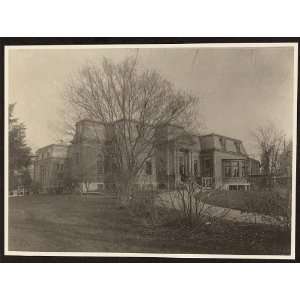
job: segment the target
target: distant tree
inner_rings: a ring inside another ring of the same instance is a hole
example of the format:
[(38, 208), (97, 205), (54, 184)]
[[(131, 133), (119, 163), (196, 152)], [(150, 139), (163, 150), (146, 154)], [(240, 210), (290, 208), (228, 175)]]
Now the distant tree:
[(86, 65), (74, 77), (66, 88), (66, 98), (74, 113), (81, 118), (89, 118), (107, 125), (109, 133), (109, 140), (107, 144), (107, 151), (104, 155), (109, 155), (116, 175), (116, 180), (122, 187), (122, 195), (127, 199), (131, 199), (130, 194), (136, 178), (144, 166), (146, 161), (152, 157), (156, 148), (156, 136), (159, 130), (165, 126), (173, 123), (180, 124), (193, 120), (192, 115), (197, 110), (198, 98), (185, 92), (175, 90), (171, 83), (164, 79), (158, 72), (150, 70), (139, 71), (136, 58), (129, 58), (118, 64), (104, 59), (102, 65)]
[[(91, 160), (84, 157), (78, 157), (76, 162), (77, 166), (75, 170), (72, 167), (72, 159), (69, 158), (66, 162), (65, 170), (62, 175), (62, 185), (66, 191), (72, 192), (76, 191), (80, 191), (82, 194), (90, 192), (92, 182), (95, 181), (95, 173), (97, 173), (97, 161)], [(90, 152), (86, 152), (86, 156), (88, 156)]]
[(284, 139), (283, 148), (283, 149), (280, 155), (280, 173), (283, 175), (291, 177), (292, 175), (292, 140), (287, 141), (287, 143)]
[(280, 130), (272, 123), (268, 123), (268, 126), (260, 126), (253, 132), (260, 154), (261, 165), (263, 174), (268, 176), (277, 175), (279, 174), (280, 166), (280, 156), (282, 152), (284, 143), (284, 133)]
[(22, 170), (20, 176), (20, 182), (23, 187), (28, 190), (28, 189), (32, 188), (33, 182), (32, 178), (31, 177), (28, 169), (26, 168)]
[(28, 184), (30, 175), (27, 170), (31, 160), (31, 149), (26, 143), (26, 128), (24, 124), (19, 122), (17, 118), (14, 117), (14, 112), (15, 104), (10, 104), (9, 107), (9, 189), (13, 189), (20, 185)]

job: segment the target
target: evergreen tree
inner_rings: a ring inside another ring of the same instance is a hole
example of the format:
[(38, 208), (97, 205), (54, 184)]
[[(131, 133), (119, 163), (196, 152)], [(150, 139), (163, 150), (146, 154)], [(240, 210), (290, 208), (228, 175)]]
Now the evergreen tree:
[(17, 118), (14, 117), (14, 113), (15, 103), (9, 105), (9, 189), (15, 189), (17, 186), (26, 184), (23, 179), (29, 177), (26, 175), (28, 172), (28, 167), (30, 163), (31, 157), (31, 149), (26, 143), (26, 133), (25, 135), (26, 128), (24, 124), (19, 122)]

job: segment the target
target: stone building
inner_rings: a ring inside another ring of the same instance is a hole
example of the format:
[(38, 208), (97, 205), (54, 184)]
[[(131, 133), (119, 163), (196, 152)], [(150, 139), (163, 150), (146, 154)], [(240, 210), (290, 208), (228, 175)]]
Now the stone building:
[(192, 176), (203, 186), (209, 188), (218, 188), (234, 190), (240, 189), (247, 190), (250, 184), (248, 180), (249, 175), (259, 174), (259, 162), (253, 159), (248, 156), (242, 142), (239, 140), (215, 134), (199, 136), (189, 134), (182, 128), (178, 127), (175, 129), (170, 127), (165, 129), (161, 135), (161, 145), (160, 143), (157, 159), (158, 170), (157, 177), (159, 184), (164, 188), (172, 188), (182, 182), (186, 178)]
[[(146, 161), (136, 180), (135, 185), (144, 189), (152, 188), (165, 189), (173, 189), (188, 178), (193, 177), (198, 183), (207, 188), (220, 188), (232, 190), (243, 190), (248, 189), (250, 184), (247, 176), (259, 174), (259, 162), (248, 156), (242, 142), (236, 139), (215, 134), (199, 136), (188, 133), (182, 126), (169, 125), (156, 129), (155, 135), (155, 151), (153, 156)], [(35, 177), (42, 185), (44, 190), (59, 187), (63, 182), (62, 177), (69, 178), (79, 186), (82, 192), (98, 191), (113, 188), (116, 182), (113, 175), (116, 168), (108, 155), (112, 129), (117, 129), (118, 123), (127, 121), (121, 120), (109, 125), (89, 120), (82, 120), (76, 124), (76, 131), (73, 139), (69, 145), (51, 145), (38, 150), (35, 165)]]
[(34, 167), (33, 178), (35, 183), (39, 185), (41, 193), (42, 192), (60, 191), (63, 187), (63, 182), (65, 171), (68, 148), (68, 145), (58, 144), (52, 144), (37, 150), (34, 162)]

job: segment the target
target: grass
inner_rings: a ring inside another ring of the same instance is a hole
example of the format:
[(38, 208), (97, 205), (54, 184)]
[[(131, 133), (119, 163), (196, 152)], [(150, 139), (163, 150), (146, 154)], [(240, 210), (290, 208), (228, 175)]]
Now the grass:
[(278, 191), (262, 190), (257, 191), (221, 191), (217, 192), (207, 199), (206, 203), (222, 207), (241, 210), (241, 211), (248, 212), (270, 215), (275, 216), (285, 216), (288, 212), (289, 205), (289, 201), (286, 194), (279, 193)]
[[(38, 195), (13, 198), (9, 198), (9, 242), (8, 249), (12, 251), (101, 252), (152, 253), (186, 253), (209, 254), (246, 254), (251, 255), (290, 254), (290, 233), (280, 228), (266, 225), (249, 225), (220, 221), (204, 226), (193, 232), (177, 226), (176, 222), (157, 226), (152, 226), (140, 216), (134, 215), (127, 209), (121, 206), (117, 200), (95, 196), (82, 197), (74, 195)], [(170, 210), (165, 212), (172, 218), (174, 212)]]

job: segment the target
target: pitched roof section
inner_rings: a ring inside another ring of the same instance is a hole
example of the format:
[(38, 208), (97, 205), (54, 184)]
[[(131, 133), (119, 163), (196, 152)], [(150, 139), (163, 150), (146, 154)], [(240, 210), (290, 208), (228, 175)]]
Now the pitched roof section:
[(234, 153), (240, 154), (247, 155), (247, 153), (245, 149), (241, 140), (229, 137), (216, 134), (213, 133), (208, 135), (200, 136), (201, 147), (203, 151), (212, 150), (216, 150)]
[(47, 149), (59, 147), (60, 148), (68, 147), (68, 145), (66, 144), (50, 144), (48, 145), (40, 148), (35, 152), (38, 153), (42, 151)]
[[(157, 142), (162, 143), (173, 141), (184, 144), (199, 148), (199, 151), (215, 150), (247, 155), (246, 151), (241, 140), (234, 138), (214, 133), (203, 135), (196, 135), (189, 132), (184, 129), (184, 127), (173, 124), (166, 125), (162, 125), (159, 129), (157, 127)], [(85, 127), (90, 127), (93, 123), (96, 127), (105, 125), (105, 123), (91, 119), (84, 119), (76, 123), (76, 125), (82, 124), (84, 128)], [(119, 119), (109, 124), (113, 125), (118, 123), (126, 121), (126, 119)], [(138, 121), (132, 120), (133, 123), (138, 123)], [(102, 132), (103, 137), (106, 135)]]

